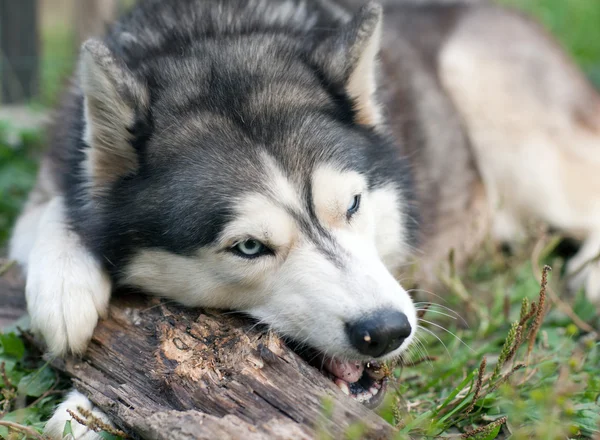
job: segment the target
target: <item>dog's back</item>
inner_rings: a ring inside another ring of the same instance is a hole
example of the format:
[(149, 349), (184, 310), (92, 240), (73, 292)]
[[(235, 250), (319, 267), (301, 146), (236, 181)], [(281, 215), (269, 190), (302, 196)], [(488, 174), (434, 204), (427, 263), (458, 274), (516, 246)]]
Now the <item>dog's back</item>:
[(420, 277), (432, 288), (436, 287), (440, 269), (452, 248), (454, 261), (459, 267), (479, 248), (488, 231), (495, 240), (514, 244), (529, 235), (531, 225), (542, 222), (584, 242), (581, 251), (569, 264), (569, 271), (579, 274), (571, 281), (573, 289), (584, 285), (591, 299), (600, 299), (600, 263), (592, 261), (600, 252), (600, 197), (600, 95), (556, 41), (536, 22), (515, 11), (485, 2), (408, 2), (394, 2), (387, 10), (382, 53), (386, 106), (391, 114), (390, 124), (413, 164), (422, 219), (423, 235)]
[[(600, 97), (555, 42), (536, 24), (511, 11), (483, 2), (430, 2), (393, 0), (385, 3), (386, 8), (381, 56), (382, 78), (379, 96), (386, 109), (387, 120), (402, 153), (410, 158), (415, 177), (421, 228), (421, 276), (434, 282), (438, 264), (454, 249), (456, 263), (464, 262), (477, 249), (491, 227), (498, 239), (511, 241), (523, 235), (523, 224), (530, 218), (541, 219), (581, 239), (597, 234), (596, 170)], [(165, 81), (165, 75), (176, 75), (183, 70), (195, 70), (201, 76), (211, 69), (210, 62), (193, 64), (177, 61), (178, 50), (192, 50), (199, 40), (223, 40), (260, 33), (277, 37), (270, 48), (264, 41), (239, 50), (237, 55), (227, 54), (229, 64), (237, 57), (239, 65), (246, 65), (259, 54), (255, 50), (275, 51), (287, 38), (306, 35), (306, 51), (327, 32), (347, 21), (363, 1), (207, 2), (184, 0), (173, 2), (148, 0), (113, 27), (105, 41), (134, 70), (143, 70), (155, 63), (156, 81), (178, 84), (163, 95), (190, 106), (190, 93), (200, 80)], [(72, 192), (75, 202), (84, 183), (70, 168), (81, 147), (69, 148), (64, 139), (82, 137), (83, 128), (77, 119), (82, 110), (80, 92), (75, 89), (58, 120), (51, 160), (42, 167), (40, 183), (33, 199), (47, 199), (61, 191)], [(521, 146), (507, 156), (507, 146), (519, 146), (541, 135), (548, 146), (527, 155), (547, 158), (538, 163), (547, 165), (554, 161), (574, 164), (561, 170), (546, 167), (543, 172), (517, 166)], [(535, 188), (519, 179), (540, 183), (558, 173), (569, 189), (547, 182)], [(574, 264), (581, 265), (599, 248), (593, 241)], [(149, 58), (164, 58), (162, 66)], [(215, 44), (216, 52), (227, 45)], [(552, 197), (553, 203), (539, 202)], [(560, 200), (572, 201), (561, 205)]]

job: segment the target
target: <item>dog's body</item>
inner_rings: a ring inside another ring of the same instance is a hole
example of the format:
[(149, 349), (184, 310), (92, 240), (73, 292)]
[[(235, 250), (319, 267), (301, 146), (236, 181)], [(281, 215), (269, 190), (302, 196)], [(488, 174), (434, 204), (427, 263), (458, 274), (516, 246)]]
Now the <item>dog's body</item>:
[[(459, 265), (468, 260), (490, 231), (498, 240), (519, 241), (530, 219), (542, 221), (585, 242), (570, 266), (573, 272), (600, 251), (600, 147), (600, 97), (545, 32), (523, 17), (492, 5), (442, 4), (387, 4), (382, 22), (380, 8), (317, 0), (253, 1), (146, 0), (111, 30), (104, 43), (96, 41), (85, 44), (77, 84), (70, 93), (54, 131), (54, 141), (41, 169), (38, 184), (16, 227), (10, 252), (27, 270), (27, 300), (33, 326), (44, 335), (53, 354), (84, 351), (98, 319), (105, 314), (113, 285), (129, 285), (191, 305), (243, 310), (285, 335), (335, 357), (364, 361), (396, 356), (412, 342), (417, 318), (410, 298), (395, 280), (417, 256), (421, 283), (432, 285), (451, 248)], [(600, 262), (577, 273), (591, 300), (600, 298)]]

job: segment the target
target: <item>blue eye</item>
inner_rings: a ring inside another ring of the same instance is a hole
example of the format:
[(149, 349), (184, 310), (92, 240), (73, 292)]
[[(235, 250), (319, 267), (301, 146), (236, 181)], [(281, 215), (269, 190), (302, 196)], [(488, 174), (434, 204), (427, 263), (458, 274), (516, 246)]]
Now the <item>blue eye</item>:
[(238, 243), (230, 249), (233, 251), (233, 252), (245, 258), (256, 258), (261, 256), (267, 254), (271, 253), (271, 250), (258, 240), (250, 239)]
[(347, 213), (347, 215), (348, 219), (358, 211), (360, 206), (361, 196), (360, 194), (354, 196), (354, 197), (348, 206)]

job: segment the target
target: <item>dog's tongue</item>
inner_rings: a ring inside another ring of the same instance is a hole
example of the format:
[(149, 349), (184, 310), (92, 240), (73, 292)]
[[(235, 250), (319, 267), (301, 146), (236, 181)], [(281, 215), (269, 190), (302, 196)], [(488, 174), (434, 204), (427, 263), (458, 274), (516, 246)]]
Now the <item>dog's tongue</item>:
[(345, 361), (336, 359), (326, 358), (325, 359), (324, 365), (326, 370), (336, 377), (343, 380), (348, 383), (355, 383), (360, 379), (364, 371), (364, 364), (354, 361)]

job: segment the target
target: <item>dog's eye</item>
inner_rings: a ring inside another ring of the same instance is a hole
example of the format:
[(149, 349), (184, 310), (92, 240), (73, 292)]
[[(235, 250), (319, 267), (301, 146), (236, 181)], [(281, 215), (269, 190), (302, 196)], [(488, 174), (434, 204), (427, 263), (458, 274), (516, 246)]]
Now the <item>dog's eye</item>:
[(360, 206), (361, 196), (360, 194), (354, 196), (354, 197), (348, 206), (347, 213), (347, 215), (348, 219), (358, 211)]
[(233, 252), (245, 258), (255, 258), (263, 255), (272, 253), (270, 249), (258, 240), (250, 239), (238, 243), (231, 248)]

